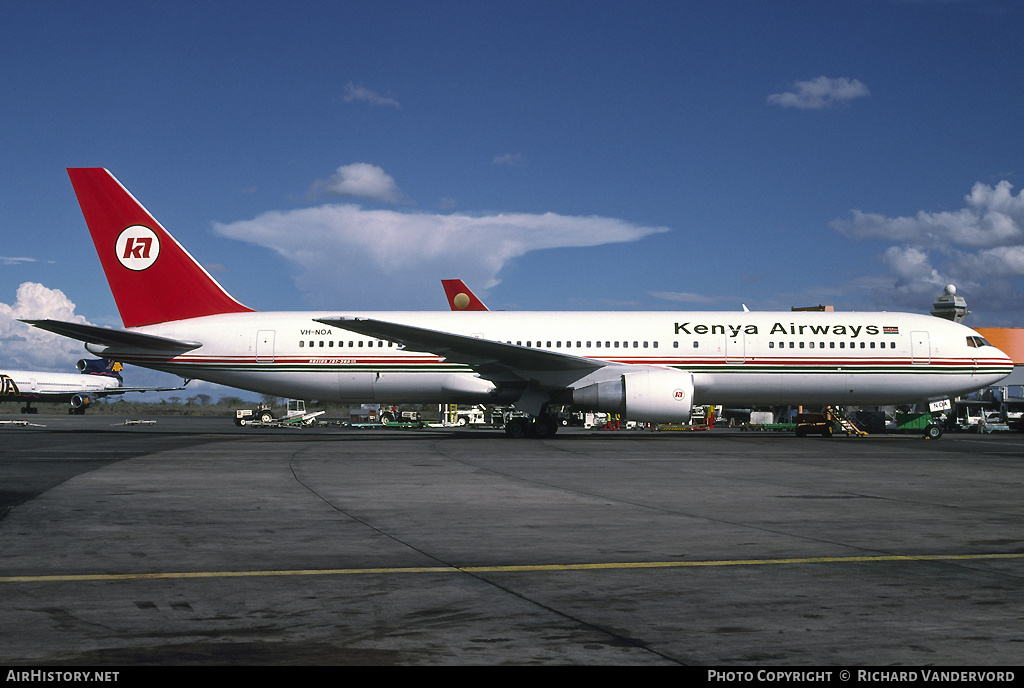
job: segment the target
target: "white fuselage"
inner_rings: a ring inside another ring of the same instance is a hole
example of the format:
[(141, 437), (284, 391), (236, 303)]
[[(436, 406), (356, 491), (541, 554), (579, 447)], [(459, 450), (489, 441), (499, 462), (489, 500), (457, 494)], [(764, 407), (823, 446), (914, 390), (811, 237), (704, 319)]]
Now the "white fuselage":
[(39, 401), (46, 400), (61, 401), (69, 399), (75, 395), (121, 387), (118, 379), (108, 376), (12, 370), (0, 370), (0, 401)]
[(827, 404), (901, 404), (957, 396), (995, 383), (1012, 371), (1011, 359), (965, 326), (935, 317), (904, 313), (764, 312), (394, 312), (370, 313), (320, 311), (229, 313), (134, 328), (138, 332), (203, 343), (200, 347), (170, 358), (141, 350), (88, 345), (91, 352), (182, 376), (283, 397), (359, 403), (448, 403), (513, 402), (500, 394), (502, 386), (480, 378), (468, 366), (447, 362), (439, 355), (405, 350), (393, 343), (321, 324), (316, 318), (365, 317), (616, 363), (655, 366), (693, 373), (694, 403), (738, 405)]

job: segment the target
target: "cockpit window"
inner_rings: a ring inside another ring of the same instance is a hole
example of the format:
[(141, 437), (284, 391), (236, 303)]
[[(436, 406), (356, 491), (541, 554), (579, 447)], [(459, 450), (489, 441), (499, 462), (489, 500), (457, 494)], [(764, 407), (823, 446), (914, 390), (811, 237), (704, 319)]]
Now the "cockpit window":
[(967, 345), (972, 348), (979, 348), (989, 346), (993, 346), (982, 337), (978, 336), (967, 336)]

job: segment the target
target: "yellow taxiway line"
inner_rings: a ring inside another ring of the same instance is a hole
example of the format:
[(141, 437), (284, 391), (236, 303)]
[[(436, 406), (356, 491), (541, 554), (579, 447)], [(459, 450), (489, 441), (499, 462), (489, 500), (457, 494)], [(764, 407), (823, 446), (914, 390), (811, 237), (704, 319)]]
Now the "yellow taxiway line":
[(615, 562), (611, 563), (473, 566), (460, 567), (454, 566), (369, 568), (274, 570), (136, 573), (112, 574), (70, 574), (7, 576), (0, 577), (0, 583), (26, 583), (176, 579), (307, 576), (322, 576), (442, 573), (511, 573), (568, 571), (745, 566), (901, 562), (1008, 560), (1024, 559), (1024, 553), (993, 553), (989, 554), (971, 554), (847, 556), (759, 559), (688, 561), (674, 562)]

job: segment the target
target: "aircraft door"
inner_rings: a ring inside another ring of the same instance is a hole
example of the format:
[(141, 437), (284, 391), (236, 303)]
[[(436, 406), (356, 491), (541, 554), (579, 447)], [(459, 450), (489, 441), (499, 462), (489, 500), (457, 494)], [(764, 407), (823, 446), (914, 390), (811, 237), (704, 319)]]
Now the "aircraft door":
[(258, 363), (270, 363), (274, 362), (275, 330), (262, 330), (257, 333), (256, 346), (256, 359)]
[(726, 363), (733, 364), (741, 364), (745, 362), (745, 333), (741, 333), (736, 336), (726, 335), (725, 344), (725, 353)]
[(911, 363), (917, 365), (926, 365), (930, 363), (930, 343), (928, 333), (923, 331), (911, 332)]

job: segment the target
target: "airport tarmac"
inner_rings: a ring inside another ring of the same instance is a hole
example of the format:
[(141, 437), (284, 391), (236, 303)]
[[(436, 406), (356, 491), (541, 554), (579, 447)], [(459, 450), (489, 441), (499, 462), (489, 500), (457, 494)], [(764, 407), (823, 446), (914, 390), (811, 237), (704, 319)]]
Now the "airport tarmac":
[(155, 417), (153, 424), (128, 425), (112, 416), (7, 416), (39, 425), (0, 427), (0, 666), (274, 665), (665, 665), (744, 666), (1019, 665), (1024, 650), (1024, 434), (948, 435), (937, 441), (898, 435), (830, 439), (719, 429), (704, 432), (594, 431), (570, 429), (549, 440), (512, 440), (495, 430), (237, 429), (228, 418)]

